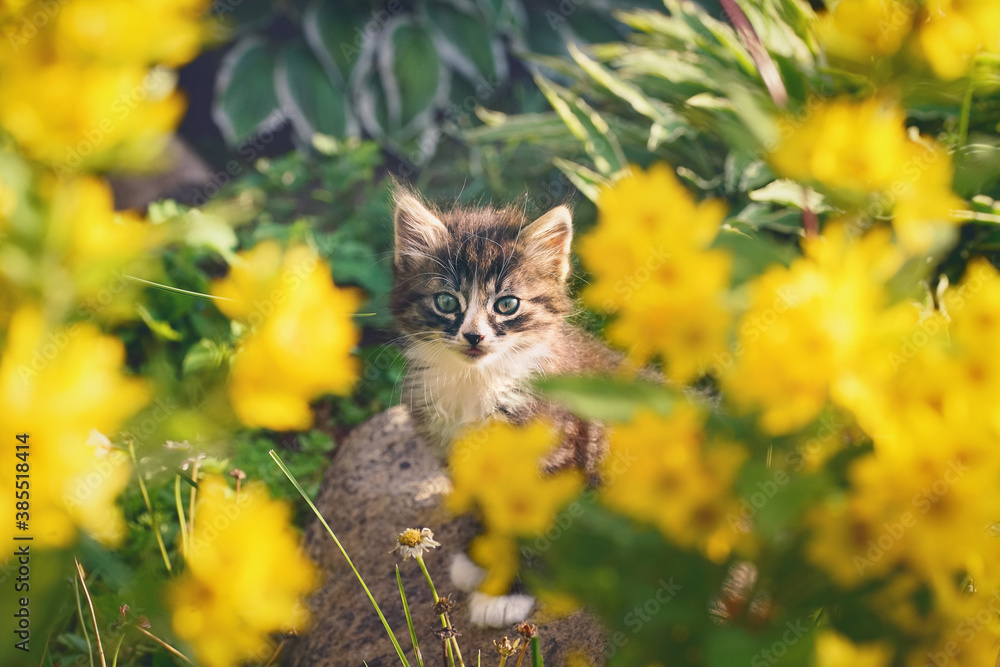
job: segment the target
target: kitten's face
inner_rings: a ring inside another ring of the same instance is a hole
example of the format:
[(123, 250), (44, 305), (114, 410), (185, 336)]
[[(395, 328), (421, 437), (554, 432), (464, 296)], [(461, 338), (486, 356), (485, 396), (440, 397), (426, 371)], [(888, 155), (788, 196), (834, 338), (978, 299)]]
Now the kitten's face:
[(566, 288), (572, 230), (569, 209), (559, 206), (529, 225), (515, 210), (471, 209), (442, 214), (428, 211), (415, 196), (404, 192), (397, 196), (394, 278), (391, 308), (401, 331), (407, 335), (406, 346), (419, 348), (424, 361), (448, 363), (458, 359), (467, 364), (481, 367), (504, 362), (517, 364), (519, 359), (525, 362), (544, 347), (571, 307)]

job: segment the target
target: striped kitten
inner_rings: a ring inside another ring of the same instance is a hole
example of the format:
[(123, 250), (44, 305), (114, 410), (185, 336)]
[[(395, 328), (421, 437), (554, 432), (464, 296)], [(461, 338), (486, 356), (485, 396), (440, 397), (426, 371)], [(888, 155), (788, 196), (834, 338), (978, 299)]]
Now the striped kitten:
[[(556, 407), (542, 402), (532, 392), (530, 381), (542, 375), (614, 371), (622, 362), (622, 357), (565, 320), (574, 305), (568, 293), (572, 223), (569, 208), (560, 205), (530, 223), (517, 208), (458, 208), (445, 212), (430, 209), (414, 194), (401, 188), (396, 192), (394, 274), (390, 308), (405, 339), (404, 352), (409, 364), (402, 397), (423, 437), (445, 457), (458, 432), (493, 417), (519, 424), (541, 413), (554, 420), (563, 433), (562, 444), (542, 465), (549, 471), (570, 466), (580, 466), (594, 482), (604, 444), (601, 424), (583, 421)], [(491, 598), (474, 592), (470, 604), (475, 623), (500, 626), (524, 619), (533, 604), (531, 597), (514, 595)], [(457, 559), (452, 568), (452, 578), (460, 588), (472, 592), (483, 574), (469, 559)]]

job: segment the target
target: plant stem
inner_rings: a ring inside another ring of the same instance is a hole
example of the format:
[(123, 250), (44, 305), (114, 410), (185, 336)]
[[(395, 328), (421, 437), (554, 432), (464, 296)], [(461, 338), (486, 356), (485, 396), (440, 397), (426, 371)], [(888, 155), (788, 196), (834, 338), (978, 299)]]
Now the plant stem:
[(125, 628), (122, 628), (122, 633), (116, 645), (113, 657), (112, 663), (112, 667), (116, 667), (119, 654), (125, 635)]
[(973, 100), (974, 82), (970, 77), (970, 81), (964, 97), (961, 110), (959, 132), (959, 137), (958, 150), (967, 145), (972, 102)]
[(381, 621), (393, 645), (402, 664), (406, 667), (411, 667), (400, 645), (379, 606), (342, 544), (325, 519), (305, 492), (297, 480), (273, 449), (268, 453), (297, 490), (324, 527), (333, 540), (360, 583)]
[(419, 667), (423, 667), (423, 663), (418, 641), (412, 619), (411, 613), (406, 596), (401, 577), (398, 565), (395, 568), (396, 577), (404, 610), (408, 629), (410, 633), (411, 639), (416, 661)]
[(137, 630), (155, 641), (176, 656), (180, 658), (189, 664), (194, 664), (185, 655), (158, 637), (149, 632), (140, 626), (135, 626)]
[(93, 649), (85, 623), (79, 591), (79, 583), (78, 578), (74, 575), (73, 580), (78, 613), (82, 630), (88, 647), (88, 655), (90, 663), (90, 667), (94, 667), (93, 656)]
[(530, 645), (530, 641), (524, 641), (522, 646), (520, 655), (519, 656), (515, 667), (521, 667), (524, 658), (527, 652)]
[[(429, 585), (435, 605), (440, 600), (430, 574), (422, 557), (415, 555), (415, 559), (418, 563)], [(457, 637), (452, 636), (451, 641), (456, 659), (461, 667), (465, 667), (461, 652), (457, 641)], [(453, 629), (447, 614), (443, 613), (441, 616), (442, 627), (446, 629)]]
[(78, 560), (74, 558), (80, 582), (82, 587), (90, 609), (97, 643), (98, 653), (102, 667), (107, 667), (102, 644), (97, 621), (96, 614), (85, 580), (85, 575), (83, 569)]
[(180, 525), (181, 545), (183, 555), (186, 559), (191, 555), (189, 547), (189, 537), (183, 504), (181, 497), (181, 492), (180, 485), (181, 479), (180, 475), (175, 475), (175, 487), (174, 491), (176, 508)]
[(134, 448), (133, 439), (128, 440), (129, 451), (136, 473), (141, 493), (148, 511), (150, 514), (151, 524), (163, 559), (168, 573), (172, 573), (172, 568), (159, 527), (155, 512), (152, 506), (138, 463)]

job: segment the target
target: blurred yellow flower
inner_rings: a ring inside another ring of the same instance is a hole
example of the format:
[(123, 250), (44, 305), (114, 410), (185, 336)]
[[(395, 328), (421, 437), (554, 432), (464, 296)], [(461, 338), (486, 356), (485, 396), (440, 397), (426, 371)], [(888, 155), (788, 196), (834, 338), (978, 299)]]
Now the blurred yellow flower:
[(720, 381), (726, 394), (744, 410), (761, 409), (760, 424), (767, 433), (785, 434), (802, 427), (817, 416), (829, 398), (831, 385), (855, 363), (874, 319), (886, 302), (884, 284), (902, 265), (905, 255), (892, 244), (887, 230), (875, 229), (856, 241), (845, 224), (830, 224), (822, 237), (804, 241), (805, 256), (786, 267), (772, 267), (750, 285), (750, 306), (740, 320), (733, 364), (724, 370)]
[(684, 548), (698, 548), (716, 562), (725, 561), (739, 536), (729, 528), (726, 517), (739, 511), (730, 486), (748, 453), (740, 446), (723, 442), (706, 443), (703, 412), (688, 402), (679, 402), (667, 418), (651, 412), (639, 412), (631, 423), (615, 425), (611, 432), (609, 462), (632, 461), (624, 470), (617, 464), (605, 471), (606, 484), (601, 493), (602, 503), (636, 519), (654, 524), (670, 539)]
[(888, 189), (900, 178), (901, 167), (907, 159), (909, 142), (905, 132), (905, 116), (898, 106), (883, 99), (872, 98), (859, 102), (843, 98), (811, 105), (812, 112), (802, 121), (789, 117), (788, 122), (793, 129), (770, 155), (771, 162), (781, 175), (799, 181), (817, 181), (829, 187), (859, 192), (867, 192)]
[(552, 523), (558, 511), (570, 500), (577, 496), (583, 488), (583, 479), (578, 471), (568, 470), (544, 477), (539, 466), (543, 457), (557, 446), (559, 434), (548, 422), (536, 421), (522, 427), (499, 421), (493, 421), (458, 438), (452, 447), (449, 460), (453, 489), (447, 499), (447, 505), (453, 512), (466, 512), (478, 509), (488, 530), (502, 535), (533, 536), (544, 532)]
[(627, 349), (640, 365), (661, 356), (669, 379), (684, 384), (705, 373), (716, 355), (725, 350), (730, 316), (724, 297), (729, 284), (731, 259), (727, 253), (705, 249), (714, 239), (725, 214), (725, 206), (718, 200), (696, 202), (667, 165), (659, 163), (645, 172), (635, 167), (622, 179), (600, 195), (598, 226), (580, 242), (580, 255), (595, 278), (582, 294), (583, 301), (591, 307), (618, 315), (607, 331), (611, 341)]
[(907, 135), (904, 112), (894, 103), (878, 97), (857, 102), (847, 99), (837, 99), (814, 104), (810, 114), (803, 122), (791, 117), (786, 121), (792, 129), (771, 154), (770, 161), (781, 175), (796, 180), (819, 183), (852, 200), (854, 206), (864, 205), (893, 214), (893, 225), (901, 244), (913, 254), (925, 253), (952, 240), (957, 219), (955, 213), (965, 203), (952, 192), (953, 164), (944, 148), (925, 138), (914, 139)]
[[(130, 466), (124, 453), (96, 446), (94, 432), (113, 433), (148, 401), (149, 394), (145, 382), (123, 376), (124, 347), (118, 339), (103, 335), (93, 326), (79, 323), (63, 329), (47, 329), (41, 311), (25, 305), (13, 314), (0, 364), (0, 427), (12, 441), (15, 434), (27, 433), (31, 499), (30, 533), (39, 547), (63, 547), (71, 545), (80, 529), (103, 542), (114, 545), (123, 535), (125, 526), (121, 512), (113, 503), (130, 479)], [(14, 475), (0, 477), (0, 510), (14, 517)], [(3, 534), (4, 544), (9, 544), (10, 526)]]
[(246, 425), (281, 430), (298, 430), (310, 428), (313, 418), (308, 402), (325, 393), (347, 393), (357, 376), (357, 360), (351, 355), (359, 337), (351, 316), (360, 302), (360, 297), (353, 291), (338, 288), (333, 284), (328, 266), (305, 246), (286, 250), (279, 266), (276, 247), (266, 246), (242, 253), (230, 276), (212, 284), (212, 294), (234, 300), (217, 302), (223, 312), (249, 324), (252, 328), (233, 358), (228, 395), (238, 416)]
[(508, 593), (517, 575), (519, 560), (518, 542), (514, 536), (493, 531), (489, 531), (473, 539), (469, 549), (469, 557), (487, 572), (478, 587), (479, 592), (492, 596), (499, 596)]
[(943, 79), (955, 79), (967, 73), (974, 55), (981, 50), (996, 53), (1000, 52), (1000, 5), (994, 0), (926, 0), (917, 39), (920, 51), (936, 74)]
[(164, 68), (151, 65), (177, 66), (193, 58), (207, 35), (205, 15), (210, 6), (209, 0), (137, 0), (128, 3), (109, 0), (66, 0), (53, 15), (39, 8), (46, 21), (32, 21), (30, 31), (15, 23), (8, 26), (6, 37), (0, 44), (0, 126), (12, 135), (25, 155), (52, 165), (63, 174), (83, 169), (134, 169), (148, 167), (160, 155), (183, 111), (184, 101), (174, 88), (176, 76)]
[(816, 26), (822, 43), (829, 54), (861, 62), (892, 55), (898, 51), (912, 27), (916, 10), (915, 3), (898, 0), (840, 0), (832, 4), (831, 10), (818, 19)]
[(824, 630), (817, 635), (815, 648), (816, 656), (815, 667), (888, 667), (892, 662), (892, 650), (887, 646), (879, 643), (867, 644), (856, 644), (846, 637), (831, 630)]
[(177, 636), (191, 644), (200, 663), (213, 667), (230, 667), (254, 658), (259, 661), (273, 652), (268, 634), (303, 630), (308, 621), (308, 612), (303, 600), (318, 584), (318, 573), (314, 565), (301, 551), (298, 537), (292, 528), (290, 507), (285, 503), (271, 499), (264, 484), (256, 482), (244, 485), (238, 497), (219, 475), (211, 475), (200, 481), (190, 552), (185, 554), (186, 570), (169, 588), (167, 597), (172, 613), (172, 626)]

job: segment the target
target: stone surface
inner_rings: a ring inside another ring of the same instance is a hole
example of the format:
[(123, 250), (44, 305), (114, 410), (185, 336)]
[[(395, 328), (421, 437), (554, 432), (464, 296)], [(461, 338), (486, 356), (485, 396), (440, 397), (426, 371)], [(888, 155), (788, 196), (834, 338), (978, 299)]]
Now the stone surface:
[[(497, 664), (492, 640), (512, 633), (510, 629), (483, 629), (469, 625), (466, 596), (453, 589), (447, 572), (453, 553), (464, 551), (478, 529), (470, 517), (453, 517), (442, 505), (450, 484), (440, 462), (416, 435), (406, 409), (397, 406), (379, 414), (355, 429), (341, 444), (327, 472), (316, 504), (350, 555), (380, 605), (409, 659), (415, 665), (393, 568), (399, 564), (426, 665), (441, 665), (441, 644), (431, 633), (441, 625), (431, 609), (431, 595), (415, 560), (402, 561), (399, 555), (391, 552), (397, 534), (408, 527), (431, 529), (442, 546), (424, 556), (439, 593), (453, 595), (458, 603), (453, 615), (467, 666), (476, 664), (476, 650), (482, 650), (484, 664)], [(395, 651), (365, 593), (337, 548), (317, 520), (306, 529), (305, 542), (308, 553), (322, 568), (326, 581), (311, 601), (315, 623), (308, 633), (290, 641), (281, 663), (295, 667), (328, 667), (344, 665), (383, 667), (399, 663)], [(569, 653), (579, 649), (593, 660), (604, 650), (600, 627), (586, 615), (581, 613), (540, 625), (543, 655), (548, 665), (561, 665)]]

